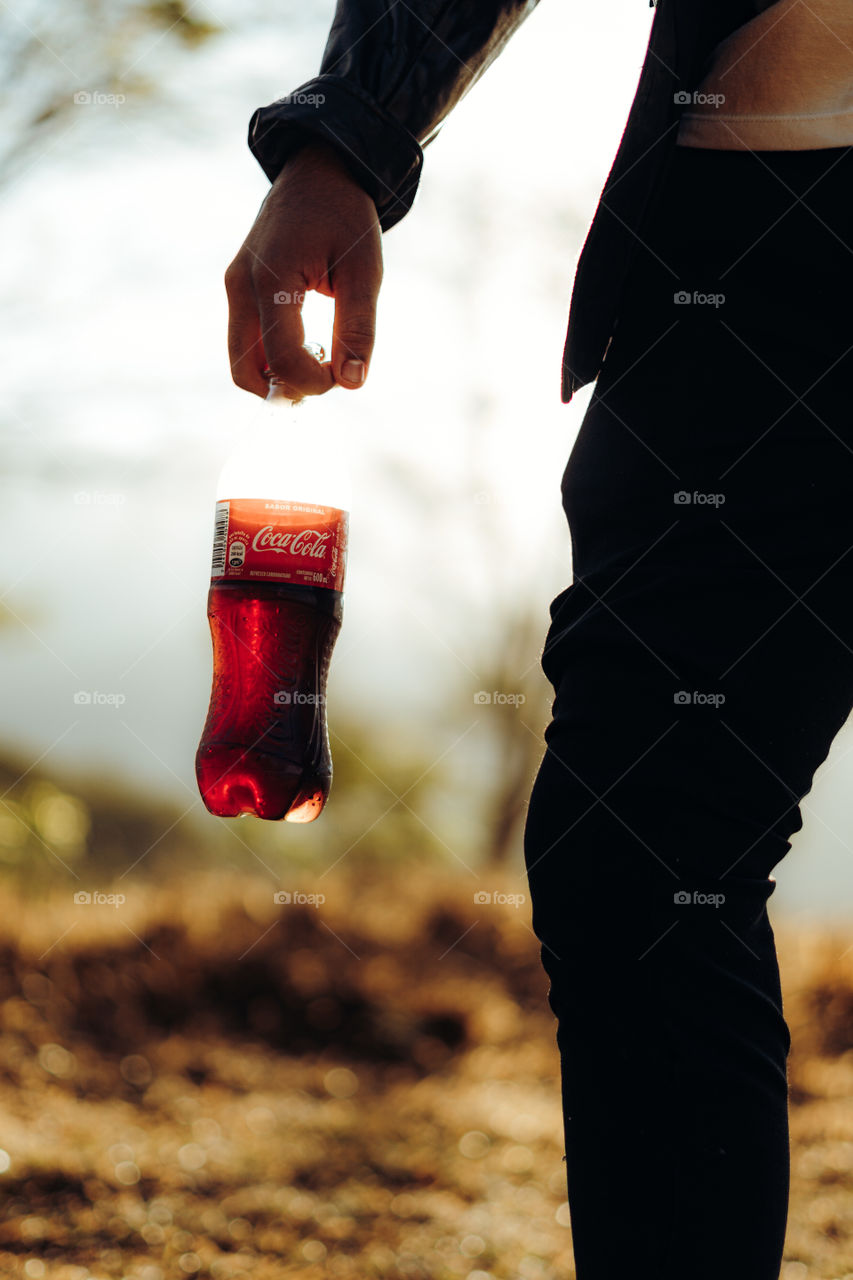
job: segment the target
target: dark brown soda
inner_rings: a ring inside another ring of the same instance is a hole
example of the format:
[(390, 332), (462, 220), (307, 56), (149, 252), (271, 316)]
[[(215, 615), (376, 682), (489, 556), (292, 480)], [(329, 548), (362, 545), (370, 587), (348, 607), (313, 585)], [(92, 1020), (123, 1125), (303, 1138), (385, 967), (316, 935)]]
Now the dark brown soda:
[(210, 812), (223, 818), (251, 814), (266, 819), (306, 822), (318, 817), (330, 792), (332, 767), (326, 720), (326, 684), (329, 662), (342, 620), (342, 592), (285, 583), (217, 580), (212, 583), (208, 599), (208, 615), (213, 644), (213, 684), (208, 715), (196, 757), (196, 774), (203, 801)]

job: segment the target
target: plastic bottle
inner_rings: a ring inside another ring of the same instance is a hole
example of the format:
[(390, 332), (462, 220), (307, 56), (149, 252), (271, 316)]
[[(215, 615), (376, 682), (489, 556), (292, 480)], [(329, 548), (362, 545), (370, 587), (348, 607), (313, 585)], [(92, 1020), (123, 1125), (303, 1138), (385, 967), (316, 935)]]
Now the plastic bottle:
[(250, 814), (266, 819), (308, 822), (320, 815), (330, 791), (332, 767), (326, 720), (326, 683), (331, 653), (341, 625), (350, 500), (348, 472), (339, 446), (322, 424), (322, 403), (291, 402), (282, 386), (273, 381), (258, 418), (225, 464), (218, 483), (208, 614), (213, 644), (213, 682), (209, 711), (196, 757), (196, 775), (202, 798), (209, 811), (224, 818)]

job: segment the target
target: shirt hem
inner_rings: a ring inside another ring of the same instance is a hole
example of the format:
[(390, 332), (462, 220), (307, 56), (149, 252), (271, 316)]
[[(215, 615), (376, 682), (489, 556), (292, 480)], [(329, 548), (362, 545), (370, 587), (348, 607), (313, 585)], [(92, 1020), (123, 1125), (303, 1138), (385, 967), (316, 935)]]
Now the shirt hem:
[[(724, 119), (683, 115), (676, 138), (676, 145), (722, 150), (806, 150), (845, 147), (853, 145), (853, 112), (833, 117), (814, 117), (730, 116)], [(829, 127), (825, 122), (831, 119), (842, 121), (836, 128)]]

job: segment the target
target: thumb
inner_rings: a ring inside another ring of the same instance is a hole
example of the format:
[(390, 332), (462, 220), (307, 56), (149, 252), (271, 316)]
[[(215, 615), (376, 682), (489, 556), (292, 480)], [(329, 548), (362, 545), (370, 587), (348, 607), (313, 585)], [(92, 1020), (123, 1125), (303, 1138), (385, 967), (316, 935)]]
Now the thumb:
[(377, 298), (381, 281), (381, 266), (377, 273), (372, 263), (357, 260), (343, 263), (335, 273), (334, 284), (335, 310), (331, 361), (334, 380), (345, 388), (357, 388), (364, 382), (374, 346)]

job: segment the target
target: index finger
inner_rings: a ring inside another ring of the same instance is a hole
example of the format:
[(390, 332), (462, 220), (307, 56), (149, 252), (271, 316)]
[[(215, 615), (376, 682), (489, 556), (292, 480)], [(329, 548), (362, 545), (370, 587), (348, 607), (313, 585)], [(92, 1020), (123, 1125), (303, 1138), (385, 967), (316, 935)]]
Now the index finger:
[(304, 348), (305, 338), (302, 311), (305, 295), (305, 287), (302, 281), (294, 278), (283, 280), (280, 276), (272, 283), (256, 280), (254, 286), (262, 342), (270, 372), (283, 382), (287, 390), (297, 396), (322, 394), (330, 389), (334, 384), (330, 363), (322, 364)]
[(232, 377), (236, 385), (245, 390), (263, 397), (267, 394), (268, 384), (264, 374), (267, 362), (261, 335), (261, 330), (257, 304), (251, 281), (247, 272), (240, 272), (231, 266), (226, 273), (225, 281), (228, 300), (228, 333), (227, 344)]

